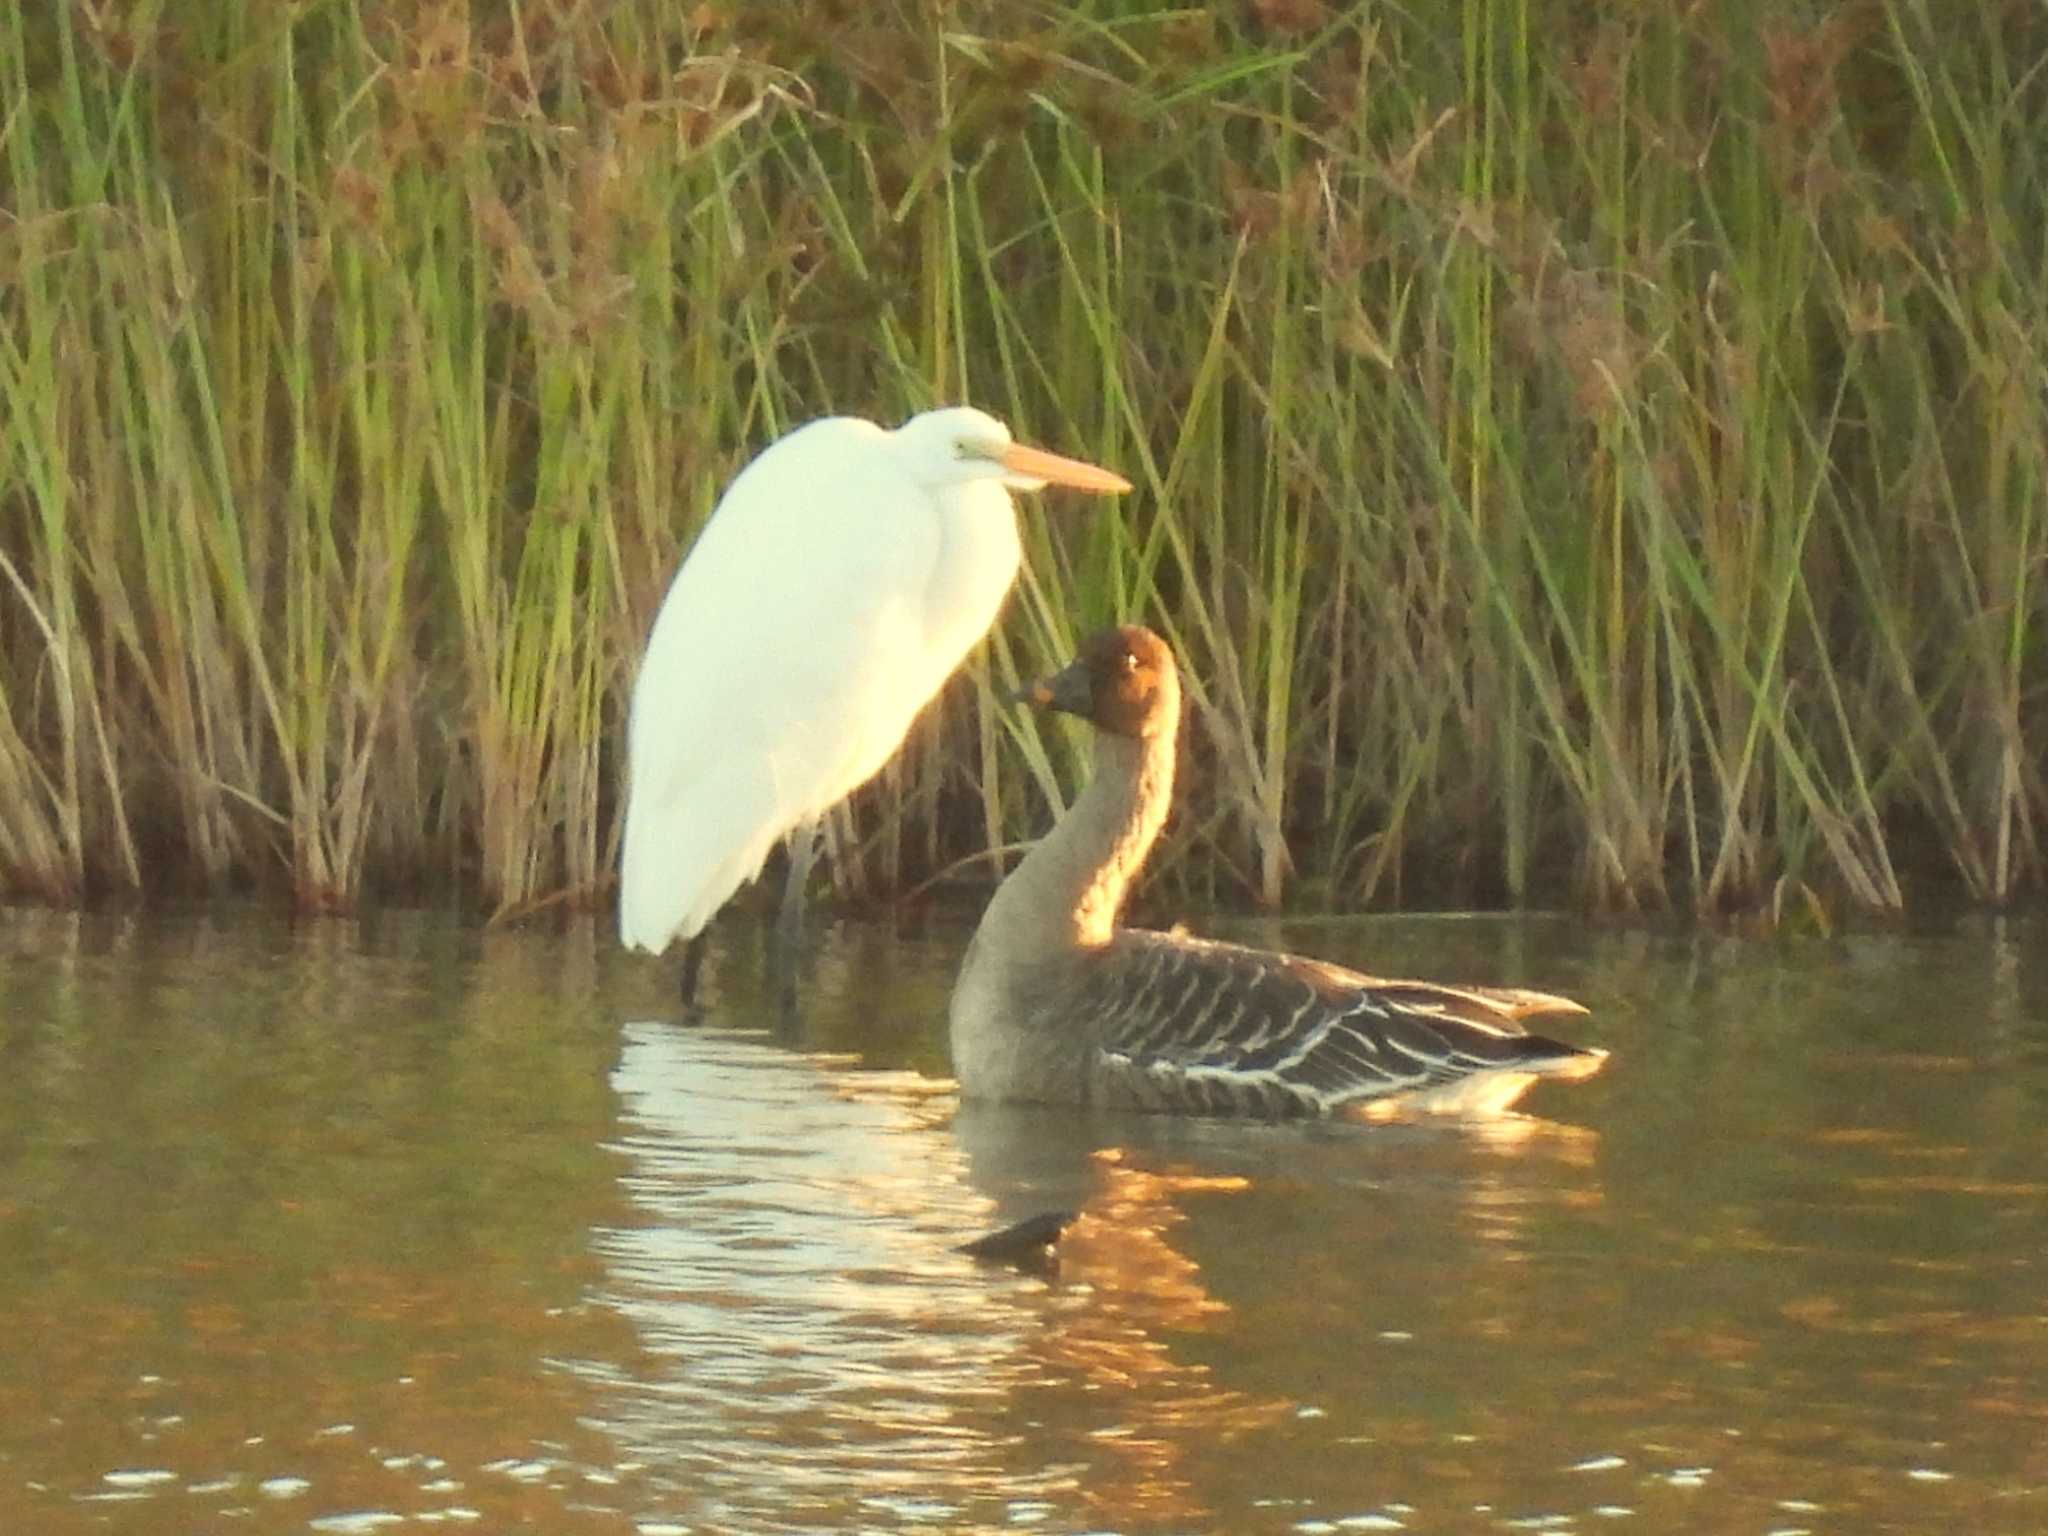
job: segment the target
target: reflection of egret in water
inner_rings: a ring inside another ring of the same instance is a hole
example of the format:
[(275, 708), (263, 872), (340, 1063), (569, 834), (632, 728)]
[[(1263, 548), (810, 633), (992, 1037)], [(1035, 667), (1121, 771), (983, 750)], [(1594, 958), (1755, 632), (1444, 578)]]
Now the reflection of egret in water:
[(680, 1514), (733, 1526), (785, 1518), (793, 1509), (825, 1515), (1012, 1489), (998, 1442), (960, 1424), (1014, 1383), (1014, 1336), (1033, 1319), (947, 1248), (949, 1238), (979, 1221), (983, 1204), (963, 1188), (950, 1140), (927, 1128), (924, 1104), (907, 1096), (830, 1093), (818, 1059), (792, 1056), (742, 1034), (628, 1025), (614, 1080), (623, 1102), (624, 1187), (646, 1220), (596, 1239), (609, 1274), (609, 1300), (635, 1323), (648, 1361), (637, 1383), (619, 1382), (609, 1427), (649, 1462), (649, 1473), (689, 1504)]
[[(675, 1514), (737, 1528), (789, 1519), (1006, 1519), (1011, 1505), (1086, 1503), (1134, 1517), (1195, 1515), (1183, 1460), (1216, 1434), (1275, 1419), (1286, 1405), (1218, 1387), (1207, 1368), (1176, 1360), (1169, 1341), (1221, 1309), (1163, 1235), (1182, 1219), (1177, 1202), (1188, 1190), (1244, 1183), (1126, 1168), (1097, 1150), (1087, 1124), (1018, 1116), (1008, 1146), (980, 1137), (971, 1153), (992, 1181), (979, 1189), (944, 1118), (951, 1104), (898, 1075), (841, 1072), (832, 1058), (794, 1056), (744, 1034), (629, 1025), (615, 1081), (624, 1106), (622, 1183), (645, 1221), (598, 1235), (610, 1302), (636, 1325), (645, 1363), (631, 1377), (609, 1372), (605, 1424), (679, 1501)], [(979, 1268), (950, 1246), (990, 1223), (992, 1210), (1057, 1187), (1087, 1209), (1060, 1283)], [(1033, 1423), (1031, 1453), (1017, 1435)]]
[[(728, 1530), (801, 1525), (998, 1524), (1063, 1515), (1127, 1527), (1202, 1524), (1239, 1505), (1262, 1439), (1294, 1435), (1300, 1385), (1331, 1373), (1272, 1370), (1271, 1361), (1307, 1350), (1300, 1277), (1273, 1272), (1276, 1252), (1357, 1273), (1366, 1189), (1404, 1160), (1400, 1130), (1262, 1125), (979, 1105), (959, 1109), (920, 1078), (843, 1070), (846, 1058), (792, 1055), (751, 1034), (628, 1025), (614, 1083), (622, 1101), (623, 1188), (644, 1219), (597, 1235), (609, 1302), (634, 1324), (643, 1354), (636, 1370), (584, 1366), (602, 1384), (599, 1418), (674, 1503), (660, 1513)], [(1445, 1254), (1439, 1286), (1463, 1285), (1474, 1242), (1460, 1208), (1485, 1232), (1517, 1220), (1513, 1166), (1529, 1146), (1558, 1143), (1538, 1122), (1509, 1122), (1495, 1145), (1449, 1129), (1414, 1133), (1452, 1208), (1420, 1244)], [(1056, 1281), (980, 1267), (951, 1250), (962, 1238), (1039, 1210), (1079, 1208)], [(1269, 1222), (1292, 1234), (1286, 1251), (1258, 1235)], [(1300, 1221), (1302, 1200), (1341, 1212)], [(1503, 1169), (1501, 1188), (1488, 1190), (1485, 1167)]]

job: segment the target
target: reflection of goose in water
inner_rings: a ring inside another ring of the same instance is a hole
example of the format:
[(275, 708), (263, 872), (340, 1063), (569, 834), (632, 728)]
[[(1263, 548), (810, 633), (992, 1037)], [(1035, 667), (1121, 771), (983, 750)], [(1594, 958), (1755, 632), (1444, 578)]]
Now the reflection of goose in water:
[(1146, 628), (1126, 627), (1092, 637), (1069, 668), (1028, 691), (1038, 704), (1084, 717), (1096, 727), (1095, 773), (1088, 787), (992, 898), (963, 964), (950, 1009), (955, 1072), (967, 1097), (1268, 1117), (1319, 1115), (1384, 1107), (1485, 1115), (1507, 1108), (1538, 1076), (1581, 1078), (1598, 1070), (1606, 1055), (1528, 1032), (1523, 1019), (1585, 1013), (1577, 1003), (1540, 992), (1372, 978), (1313, 959), (1117, 926), (1124, 896), (1163, 825), (1171, 801), (1179, 710), (1179, 678), (1167, 647)]
[[(1469, 1122), (1362, 1127), (1321, 1121), (1269, 1123), (968, 1100), (952, 1121), (972, 1185), (994, 1202), (991, 1222), (1062, 1204), (1080, 1211), (1060, 1242), (1060, 1285), (1047, 1296), (1054, 1326), (1032, 1335), (1045, 1393), (1028, 1397), (1030, 1416), (1049, 1420), (1044, 1399), (1075, 1393), (1115, 1432), (1099, 1431), (1090, 1501), (1111, 1525), (1230, 1530), (1230, 1467), (1257, 1466), (1264, 1445), (1292, 1464), (1300, 1461), (1303, 1419), (1337, 1415), (1357, 1391), (1358, 1372), (1375, 1369), (1380, 1337), (1413, 1334), (1460, 1356), (1471, 1344), (1446, 1329), (1483, 1331), (1486, 1351), (1519, 1329), (1545, 1327), (1543, 1296), (1528, 1294), (1523, 1256), (1533, 1234), (1566, 1210), (1600, 1203), (1593, 1132), (1519, 1115)], [(1382, 1402), (1375, 1414), (1398, 1415), (1398, 1400)], [(1334, 1453), (1361, 1456), (1355, 1442)]]
[[(1585, 1175), (1545, 1157), (1544, 1125), (1515, 1117), (1451, 1136), (1432, 1128), (1271, 1125), (983, 1103), (959, 1106), (915, 1073), (854, 1070), (850, 1057), (791, 1052), (755, 1030), (626, 1025), (617, 1069), (619, 1184), (632, 1215), (592, 1236), (604, 1274), (594, 1294), (633, 1326), (637, 1355), (578, 1368), (594, 1392), (590, 1422), (615, 1438), (668, 1519), (710, 1530), (1005, 1527), (1034, 1509), (1050, 1524), (1224, 1529), (1246, 1492), (1217, 1469), (1215, 1445), (1297, 1445), (1293, 1413), (1328, 1375), (1299, 1361), (1309, 1347), (1355, 1349), (1359, 1327), (1414, 1326), (1416, 1300), (1375, 1290), (1368, 1324), (1308, 1325), (1361, 1265), (1272, 1266), (1293, 1232), (1322, 1255), (1336, 1236), (1352, 1254), (1387, 1230), (1365, 1271), (1427, 1277), (1431, 1297), (1446, 1273), (1511, 1317), (1529, 1305), (1515, 1289), (1518, 1223), (1551, 1208), (1553, 1181), (1584, 1191)], [(966, 1234), (1059, 1206), (1078, 1209), (1057, 1282), (979, 1265), (950, 1250)], [(937, 969), (910, 965), (904, 995), (944, 988)], [(1476, 1198), (1490, 1211), (1480, 1245), (1461, 1211)], [(1522, 1140), (1493, 1144), (1496, 1125), (1514, 1126)]]

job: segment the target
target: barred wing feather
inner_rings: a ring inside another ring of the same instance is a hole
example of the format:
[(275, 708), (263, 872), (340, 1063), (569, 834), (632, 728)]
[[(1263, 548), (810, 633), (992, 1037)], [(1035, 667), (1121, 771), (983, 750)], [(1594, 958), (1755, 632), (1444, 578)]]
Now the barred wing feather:
[(1575, 1003), (1543, 993), (1373, 978), (1316, 960), (1163, 934), (1126, 930), (1094, 958), (1078, 1008), (1097, 1020), (1098, 1080), (1110, 1088), (1104, 1096), (1137, 1107), (1274, 1115), (1326, 1115), (1396, 1099), (1476, 1112), (1513, 1098), (1536, 1075), (1580, 1076), (1596, 1070), (1605, 1053), (1564, 1044), (1524, 1029), (1521, 1018), (1585, 1012)]

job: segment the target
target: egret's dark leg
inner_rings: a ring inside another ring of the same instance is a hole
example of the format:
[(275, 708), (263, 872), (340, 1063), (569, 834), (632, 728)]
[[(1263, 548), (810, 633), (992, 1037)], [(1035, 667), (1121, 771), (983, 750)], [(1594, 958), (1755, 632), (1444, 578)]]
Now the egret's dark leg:
[(699, 979), (708, 939), (708, 928), (700, 931), (685, 943), (681, 971), (680, 992), (682, 1005), (687, 1010), (696, 1006)]
[(805, 821), (791, 834), (787, 878), (776, 926), (776, 942), (784, 958), (792, 958), (802, 939), (805, 889), (815, 860), (819, 829), (817, 821)]
[(797, 967), (794, 956), (784, 953), (771, 967), (771, 982), (775, 990), (776, 1014), (774, 1024), (774, 1037), (787, 1044), (797, 1044), (803, 1039), (804, 1021), (799, 1008), (797, 980)]
[(783, 897), (769, 945), (767, 971), (776, 998), (778, 1031), (784, 1039), (795, 1040), (801, 1031), (801, 1021), (797, 1005), (797, 959), (803, 936), (804, 906), (808, 877), (815, 861), (819, 830), (817, 821), (805, 821), (790, 834), (788, 868)]

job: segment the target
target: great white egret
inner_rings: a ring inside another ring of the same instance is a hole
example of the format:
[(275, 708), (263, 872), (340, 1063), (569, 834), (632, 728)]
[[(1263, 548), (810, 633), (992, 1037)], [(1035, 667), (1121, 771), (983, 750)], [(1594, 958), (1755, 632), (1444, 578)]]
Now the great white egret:
[(621, 875), (620, 932), (624, 944), (655, 953), (696, 935), (790, 829), (810, 823), (884, 766), (923, 707), (992, 624), (1022, 560), (1010, 490), (1037, 490), (1050, 482), (1100, 494), (1127, 491), (1130, 483), (1105, 469), (1015, 443), (1006, 425), (978, 409), (950, 408), (919, 414), (894, 431), (848, 416), (816, 420), (776, 441), (743, 469), (719, 501), (673, 581), (655, 620), (633, 692), (629, 723), (629, 775)]

